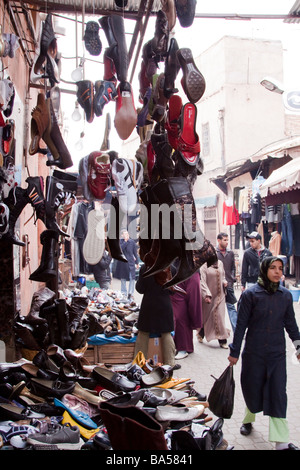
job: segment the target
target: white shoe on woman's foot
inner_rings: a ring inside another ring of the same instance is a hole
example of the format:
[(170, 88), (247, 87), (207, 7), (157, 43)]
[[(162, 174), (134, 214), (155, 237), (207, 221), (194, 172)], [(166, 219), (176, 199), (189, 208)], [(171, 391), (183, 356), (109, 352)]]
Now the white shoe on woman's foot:
[(178, 352), (175, 357), (176, 361), (177, 360), (183, 359), (188, 356), (188, 353), (185, 351), (178, 351)]

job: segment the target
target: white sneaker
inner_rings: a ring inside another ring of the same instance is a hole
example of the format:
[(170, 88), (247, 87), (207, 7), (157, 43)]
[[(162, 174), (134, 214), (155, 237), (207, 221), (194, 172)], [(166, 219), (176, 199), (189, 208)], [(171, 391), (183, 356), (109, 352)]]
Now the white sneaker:
[(132, 313), (124, 317), (125, 320), (130, 321), (134, 321), (138, 320), (139, 316), (139, 312), (132, 312)]
[(185, 351), (180, 351), (175, 355), (175, 359), (178, 360), (183, 359), (188, 356), (188, 353)]

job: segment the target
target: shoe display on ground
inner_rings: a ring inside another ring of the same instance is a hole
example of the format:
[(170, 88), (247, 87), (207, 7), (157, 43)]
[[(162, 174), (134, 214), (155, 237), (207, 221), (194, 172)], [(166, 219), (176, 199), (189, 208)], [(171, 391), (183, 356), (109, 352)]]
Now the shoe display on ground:
[(80, 449), (84, 442), (80, 436), (79, 428), (76, 426), (72, 426), (64, 425), (66, 426), (57, 425), (55, 426), (49, 426), (48, 431), (29, 435), (27, 443), (32, 445), (35, 449), (41, 448), (45, 450), (48, 448), (50, 449), (65, 450), (80, 450)]

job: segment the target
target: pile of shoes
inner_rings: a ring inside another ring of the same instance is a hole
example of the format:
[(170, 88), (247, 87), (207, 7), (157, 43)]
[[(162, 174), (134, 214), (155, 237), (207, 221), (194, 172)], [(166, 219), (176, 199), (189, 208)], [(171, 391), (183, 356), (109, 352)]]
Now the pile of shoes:
[(114, 291), (108, 291), (110, 295), (104, 293), (99, 289), (95, 289), (86, 296), (76, 291), (70, 292), (70, 297), (55, 299), (55, 293), (47, 287), (43, 287), (34, 293), (29, 311), (26, 316), (17, 315), (13, 327), (19, 348), (37, 351), (48, 348), (50, 344), (55, 344), (64, 349), (81, 350), (87, 347), (88, 338), (101, 334), (108, 338), (118, 335), (126, 339), (130, 339), (137, 334), (136, 324), (139, 312), (139, 306), (134, 302), (124, 303), (116, 297)]
[(78, 354), (69, 349), (63, 349), (54, 344), (37, 353), (31, 361), (23, 359), (13, 363), (0, 363), (0, 447), (4, 449), (79, 450), (186, 450), (196, 449), (211, 450), (217, 448), (229, 448), (224, 439), (222, 430), (223, 420), (219, 419), (210, 428), (207, 423), (213, 419), (207, 414), (208, 406), (205, 395), (199, 393), (193, 388), (191, 379), (173, 377), (173, 368), (167, 365), (159, 365), (143, 370), (141, 366), (147, 362), (140, 352), (131, 363), (118, 370), (118, 365), (114, 370), (98, 365), (92, 365), (85, 361), (82, 353)]

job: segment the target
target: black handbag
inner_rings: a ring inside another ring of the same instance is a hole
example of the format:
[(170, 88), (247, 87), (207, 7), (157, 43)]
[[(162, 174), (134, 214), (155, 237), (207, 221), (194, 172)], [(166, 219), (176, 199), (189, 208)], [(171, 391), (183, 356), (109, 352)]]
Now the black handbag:
[(226, 419), (230, 418), (233, 412), (234, 405), (235, 383), (233, 375), (233, 366), (229, 365), (224, 371), (218, 379), (212, 376), (215, 380), (208, 397), (209, 408), (214, 415), (220, 418)]

